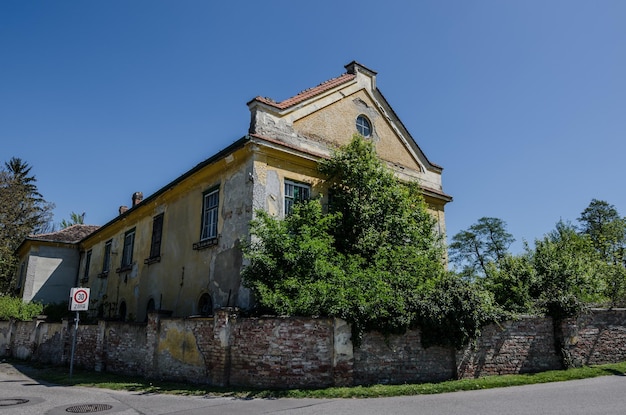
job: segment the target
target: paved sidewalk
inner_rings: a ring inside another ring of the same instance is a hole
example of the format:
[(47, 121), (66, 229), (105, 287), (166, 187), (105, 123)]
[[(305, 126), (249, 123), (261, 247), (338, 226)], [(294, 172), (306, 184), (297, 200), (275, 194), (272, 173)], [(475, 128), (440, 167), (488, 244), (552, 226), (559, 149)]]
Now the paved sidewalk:
[(153, 394), (138, 392), (113, 391), (105, 389), (51, 385), (39, 382), (27, 375), (37, 370), (25, 365), (15, 365), (5, 362), (0, 362), (0, 414), (39, 415), (43, 414), (56, 415), (65, 415), (71, 413), (122, 414), (164, 415), (169, 414), (191, 415), (200, 414), (218, 414), (222, 415), (239, 414), (288, 413), (299, 408), (330, 403), (334, 400), (292, 399), (240, 399), (220, 397), (193, 397)]
[(337, 415), (502, 415), (611, 415), (624, 413), (626, 406), (626, 376), (610, 376), (572, 381), (435, 395), (421, 395), (405, 397), (366, 399), (241, 399), (218, 397), (192, 397), (111, 391), (102, 389), (48, 385), (33, 380), (27, 372), (31, 369), (0, 362), (0, 415), (6, 415), (57, 415), (73, 413), (165, 415), (242, 415), (253, 414), (326, 415), (330, 413)]

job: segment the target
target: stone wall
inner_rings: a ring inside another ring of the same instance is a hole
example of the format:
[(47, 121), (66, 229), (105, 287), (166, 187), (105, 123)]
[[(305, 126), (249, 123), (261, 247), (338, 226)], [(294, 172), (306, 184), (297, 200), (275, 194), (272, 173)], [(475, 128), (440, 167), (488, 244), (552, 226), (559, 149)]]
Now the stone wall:
[[(288, 318), (241, 318), (233, 310), (225, 309), (208, 318), (162, 318), (157, 314), (151, 314), (146, 325), (101, 321), (96, 325), (79, 325), (74, 363), (78, 367), (99, 371), (215, 385), (267, 388), (305, 388), (386, 383), (391, 384), (412, 383), (503, 374), (535, 372), (575, 365), (608, 363), (626, 360), (626, 310), (596, 310), (579, 318), (565, 321), (556, 328), (550, 318), (525, 318), (485, 327), (480, 338), (461, 351), (443, 347), (422, 348), (420, 330), (412, 330), (402, 335), (385, 336), (377, 332), (366, 333), (358, 347), (352, 345), (349, 325), (338, 319)], [(64, 365), (69, 365), (74, 327), (71, 323), (49, 323), (39, 320), (26, 322), (0, 321), (0, 355)]]

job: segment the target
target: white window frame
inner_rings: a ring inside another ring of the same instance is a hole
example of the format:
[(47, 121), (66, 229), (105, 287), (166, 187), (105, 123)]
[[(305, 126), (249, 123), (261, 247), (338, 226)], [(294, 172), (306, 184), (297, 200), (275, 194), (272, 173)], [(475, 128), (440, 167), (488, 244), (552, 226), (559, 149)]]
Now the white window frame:
[(361, 136), (366, 137), (370, 137), (372, 133), (372, 124), (370, 120), (364, 115), (360, 114), (357, 118), (355, 123), (357, 131)]
[(289, 215), (293, 209), (293, 205), (298, 202), (302, 202), (306, 200), (310, 199), (311, 191), (311, 186), (307, 184), (286, 179), (284, 182), (284, 212), (285, 216)]

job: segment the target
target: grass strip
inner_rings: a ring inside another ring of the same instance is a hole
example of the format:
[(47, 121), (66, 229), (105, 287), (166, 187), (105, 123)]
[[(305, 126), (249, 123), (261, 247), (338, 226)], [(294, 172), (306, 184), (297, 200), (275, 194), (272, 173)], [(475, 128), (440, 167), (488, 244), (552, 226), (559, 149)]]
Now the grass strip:
[(209, 396), (219, 396), (245, 398), (371, 398), (455, 392), (565, 381), (611, 375), (625, 376), (626, 372), (626, 362), (528, 374), (491, 376), (472, 379), (453, 380), (435, 383), (406, 384), (398, 385), (380, 385), (345, 387), (335, 387), (320, 389), (259, 390), (247, 388), (229, 388), (215, 387), (199, 384), (168, 382), (112, 374), (75, 370), (71, 380), (68, 372), (57, 367), (30, 366), (16, 360), (13, 364), (17, 369), (36, 380), (59, 385), (93, 387), (147, 393), (164, 393), (180, 395)]

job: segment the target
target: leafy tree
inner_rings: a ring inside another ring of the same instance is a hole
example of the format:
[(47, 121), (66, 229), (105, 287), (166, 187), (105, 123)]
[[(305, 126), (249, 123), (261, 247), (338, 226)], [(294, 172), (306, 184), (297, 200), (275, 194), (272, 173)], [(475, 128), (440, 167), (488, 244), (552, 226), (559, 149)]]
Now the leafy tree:
[(542, 239), (536, 240), (532, 261), (536, 273), (537, 283), (533, 293), (539, 304), (550, 315), (557, 318), (577, 315), (587, 304), (602, 302), (602, 293), (604, 289), (602, 279), (598, 277), (598, 258), (590, 238), (586, 235), (577, 233), (573, 225), (561, 221), (557, 223), (556, 228)]
[(599, 252), (602, 258), (608, 263), (623, 264), (624, 260), (624, 250), (626, 246), (626, 220), (620, 216), (614, 206), (605, 201), (593, 199), (587, 208), (583, 211), (578, 219), (581, 225), (581, 232), (589, 236), (595, 249)]
[(509, 313), (520, 314), (533, 314), (538, 311), (536, 305), (536, 300), (537, 274), (533, 264), (533, 253), (527, 245), (526, 252), (520, 255), (506, 255), (499, 262), (497, 267), (493, 262), (488, 265), (490, 269), (486, 277), (479, 281), (481, 286), (493, 295), (495, 303), (505, 311)]
[(315, 200), (309, 202), (295, 205), (291, 214), (283, 221), (277, 220), (264, 211), (258, 211), (256, 219), (251, 222), (251, 234), (255, 236), (253, 242), (244, 248), (250, 264), (243, 270), (244, 281), (256, 293), (259, 301), (264, 310), (270, 310), (282, 315), (329, 315), (334, 313), (327, 306), (330, 296), (337, 297), (342, 295), (338, 285), (334, 291), (329, 289), (332, 283), (338, 282), (344, 275), (332, 244), (333, 240), (328, 231), (335, 217), (322, 215), (321, 204)]
[(605, 201), (593, 199), (588, 206), (581, 214), (578, 220), (581, 225), (581, 233), (588, 236), (604, 264), (598, 264), (598, 271), (603, 279), (605, 289), (604, 294), (612, 306), (623, 305), (626, 301), (626, 265), (625, 261), (626, 235), (626, 219), (622, 218), (614, 206)]
[(80, 214), (80, 215), (74, 212), (71, 212), (69, 221), (64, 219), (62, 221), (60, 224), (61, 229), (64, 229), (70, 226), (72, 226), (78, 224), (84, 224), (84, 221), (85, 213)]
[(9, 293), (15, 270), (16, 260), (14, 256), (14, 251), (28, 234), (40, 233), (49, 229), (54, 205), (45, 201), (36, 186), (36, 178), (31, 175), (31, 167), (19, 158), (13, 158), (5, 164), (4, 169), (0, 170), (0, 293)]
[[(439, 235), (435, 232), (434, 219), (429, 213), (417, 185), (401, 183), (376, 155), (372, 143), (356, 135), (349, 145), (336, 152), (332, 158), (320, 164), (320, 171), (327, 175), (331, 201), (328, 213), (324, 213), (319, 198), (295, 205), (292, 213), (281, 221), (260, 210), (251, 224), (251, 242), (243, 247), (248, 263), (242, 274), (244, 284), (253, 291), (262, 311), (290, 315), (326, 316), (343, 318), (353, 325), (353, 341), (358, 343), (361, 333), (370, 329), (389, 333), (400, 332), (421, 322), (433, 327), (445, 322), (446, 328), (438, 333), (449, 333), (434, 340), (456, 345), (467, 340), (484, 321), (477, 307), (484, 306), (482, 296), (468, 295), (469, 286), (446, 274), (444, 266), (444, 253)], [(437, 296), (433, 287), (450, 288), (445, 297)], [(460, 320), (453, 316), (466, 316)]]
[(341, 214), (338, 225), (332, 229), (338, 251), (348, 254), (357, 254), (369, 261), (375, 260), (377, 255), (395, 247), (409, 247), (437, 262), (441, 260), (443, 252), (440, 236), (434, 232), (436, 221), (428, 211), (417, 183), (401, 183), (392, 172), (376, 155), (372, 142), (357, 135), (348, 146), (339, 151), (330, 159), (321, 161), (319, 170), (328, 177), (327, 182), (331, 200), (329, 211)]
[(606, 298), (609, 306), (613, 307), (626, 305), (626, 268), (621, 264), (607, 263), (601, 260), (597, 264), (597, 272), (599, 275), (599, 279), (602, 279), (603, 294)]
[(466, 230), (460, 232), (453, 236), (449, 249), (451, 257), (451, 261), (458, 265), (462, 268), (462, 274), (467, 277), (472, 277), (477, 274), (483, 276), (488, 276), (492, 270), (494, 270), (493, 264), (499, 264), (507, 254), (509, 246), (514, 242), (514, 238), (506, 229), (506, 223), (499, 218), (483, 217)]
[(431, 280), (423, 288), (418, 305), (419, 322), (422, 333), (422, 344), (426, 347), (433, 345), (448, 345), (459, 348), (478, 336), (483, 325), (498, 318), (502, 315), (502, 311), (494, 304), (492, 296), (489, 292), (477, 289), (476, 285), (452, 273), (448, 273)]

